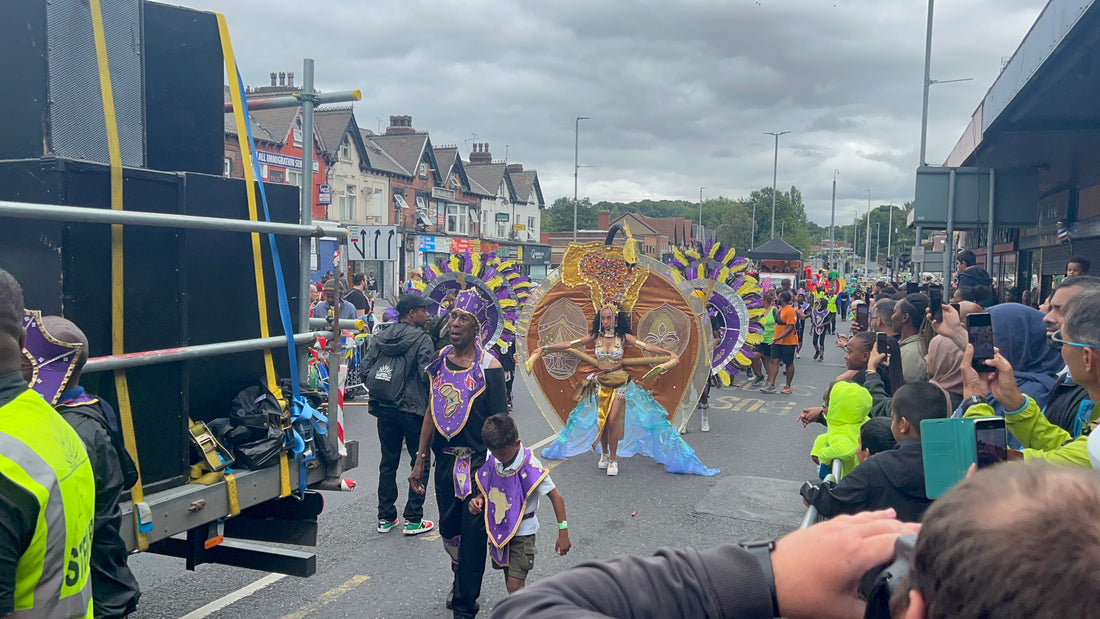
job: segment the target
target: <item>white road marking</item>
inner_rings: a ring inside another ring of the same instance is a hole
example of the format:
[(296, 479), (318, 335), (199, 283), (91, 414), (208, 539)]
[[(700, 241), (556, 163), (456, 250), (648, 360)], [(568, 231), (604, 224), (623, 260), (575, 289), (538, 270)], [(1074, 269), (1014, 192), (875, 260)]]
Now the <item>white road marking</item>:
[(202, 619), (239, 601), (282, 579), (287, 575), (272, 573), (246, 586), (201, 607), (185, 615), (180, 619)]

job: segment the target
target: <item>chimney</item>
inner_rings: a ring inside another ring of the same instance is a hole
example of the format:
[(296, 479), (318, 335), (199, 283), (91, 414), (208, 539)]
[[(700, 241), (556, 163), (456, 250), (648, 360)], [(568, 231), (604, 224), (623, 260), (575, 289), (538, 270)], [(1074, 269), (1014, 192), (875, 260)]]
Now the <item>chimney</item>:
[(386, 135), (405, 134), (415, 133), (415, 131), (412, 126), (412, 117), (409, 115), (390, 115), (390, 124), (385, 133)]
[(290, 87), (294, 87), (294, 73), (292, 72), (287, 72), (287, 78), (288, 84), (286, 84)]
[(598, 212), (598, 229), (604, 231), (608, 230), (610, 227), (610, 211), (605, 210)]
[(473, 165), (487, 164), (491, 163), (491, 154), (489, 151), (487, 143), (474, 143), (474, 150), (470, 155), (470, 164)]
[(275, 72), (271, 72), (270, 75), (270, 86), (274, 87), (277, 86), (277, 73)]
[(507, 164), (507, 171), (510, 173), (514, 173), (523, 172), (523, 165), (518, 163)]
[(280, 72), (279, 75), (279, 86), (285, 86), (286, 84), (286, 73), (284, 72)]

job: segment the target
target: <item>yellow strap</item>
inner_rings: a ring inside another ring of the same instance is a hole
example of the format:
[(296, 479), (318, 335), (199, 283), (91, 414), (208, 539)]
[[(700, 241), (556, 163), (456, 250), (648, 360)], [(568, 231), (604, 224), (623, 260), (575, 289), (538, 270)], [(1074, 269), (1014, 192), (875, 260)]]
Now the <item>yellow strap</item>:
[(236, 480), (233, 473), (225, 472), (224, 477), (227, 492), (229, 512), (229, 516), (235, 516), (239, 515), (241, 511), (239, 503)]
[[(112, 210), (123, 210), (123, 175), (120, 144), (111, 83), (100, 0), (90, 0), (90, 7), (105, 124), (105, 129), (109, 153), (111, 202)], [(111, 228), (112, 261), (111, 265), (112, 305), (112, 354), (118, 355), (124, 352), (123, 226), (115, 223)], [(116, 370), (114, 375), (119, 404), (119, 411), (124, 443), (138, 471), (138, 480), (131, 490), (133, 502), (137, 504), (144, 501), (143, 486), (140, 474), (140, 463), (137, 448), (126, 376), (124, 370)], [(147, 536), (138, 530), (138, 510), (134, 509), (136, 542), (139, 550), (146, 550), (148, 546)]]
[(284, 451), (279, 453), (280, 481), (280, 497), (284, 498), (290, 496), (291, 492), (288, 459), (287, 453)]
[[(245, 180), (250, 221), (258, 221), (258, 217), (251, 148), (248, 141), (247, 124), (243, 111), (244, 107), (241, 98), (235, 59), (227, 26), (224, 15), (216, 14), (224, 60), (240, 147)], [(263, 272), (260, 239), (259, 233), (252, 233), (251, 237), (261, 337), (266, 338), (270, 336), (269, 332), (266, 300), (265, 283)], [(276, 382), (274, 366), (271, 349), (264, 349), (264, 358), (268, 388), (285, 407), (285, 400)], [(303, 170), (303, 174), (308, 176), (312, 184), (312, 172)]]

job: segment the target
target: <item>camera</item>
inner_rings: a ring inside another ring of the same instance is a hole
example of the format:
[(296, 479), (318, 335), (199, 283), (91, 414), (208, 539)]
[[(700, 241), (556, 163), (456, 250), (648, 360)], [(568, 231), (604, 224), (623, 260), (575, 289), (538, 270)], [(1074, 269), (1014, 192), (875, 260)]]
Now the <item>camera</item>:
[(861, 580), (859, 593), (867, 602), (864, 619), (891, 619), (890, 601), (896, 590), (908, 588), (908, 578), (912, 563), (913, 553), (917, 539), (916, 534), (898, 536), (895, 545), (895, 562), (874, 568), (866, 573)]

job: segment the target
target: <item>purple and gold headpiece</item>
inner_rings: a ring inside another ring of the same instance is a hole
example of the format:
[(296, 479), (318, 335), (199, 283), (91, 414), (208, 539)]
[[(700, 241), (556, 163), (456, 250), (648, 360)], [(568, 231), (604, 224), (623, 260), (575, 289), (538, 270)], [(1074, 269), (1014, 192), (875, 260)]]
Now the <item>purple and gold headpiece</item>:
[(495, 303), (484, 297), (479, 288), (473, 286), (457, 291), (451, 311), (463, 312), (472, 315), (477, 321), (479, 326), (478, 335), (478, 343), (483, 345), (487, 342), (494, 342), (500, 335), (499, 330), (500, 326), (499, 311)]
[(23, 327), (26, 335), (23, 353), (32, 368), (32, 375), (28, 387), (37, 392), (52, 405), (56, 405), (57, 401), (74, 370), (79, 358), (82, 344), (61, 342), (49, 334), (43, 326), (41, 313), (36, 310), (24, 310)]

